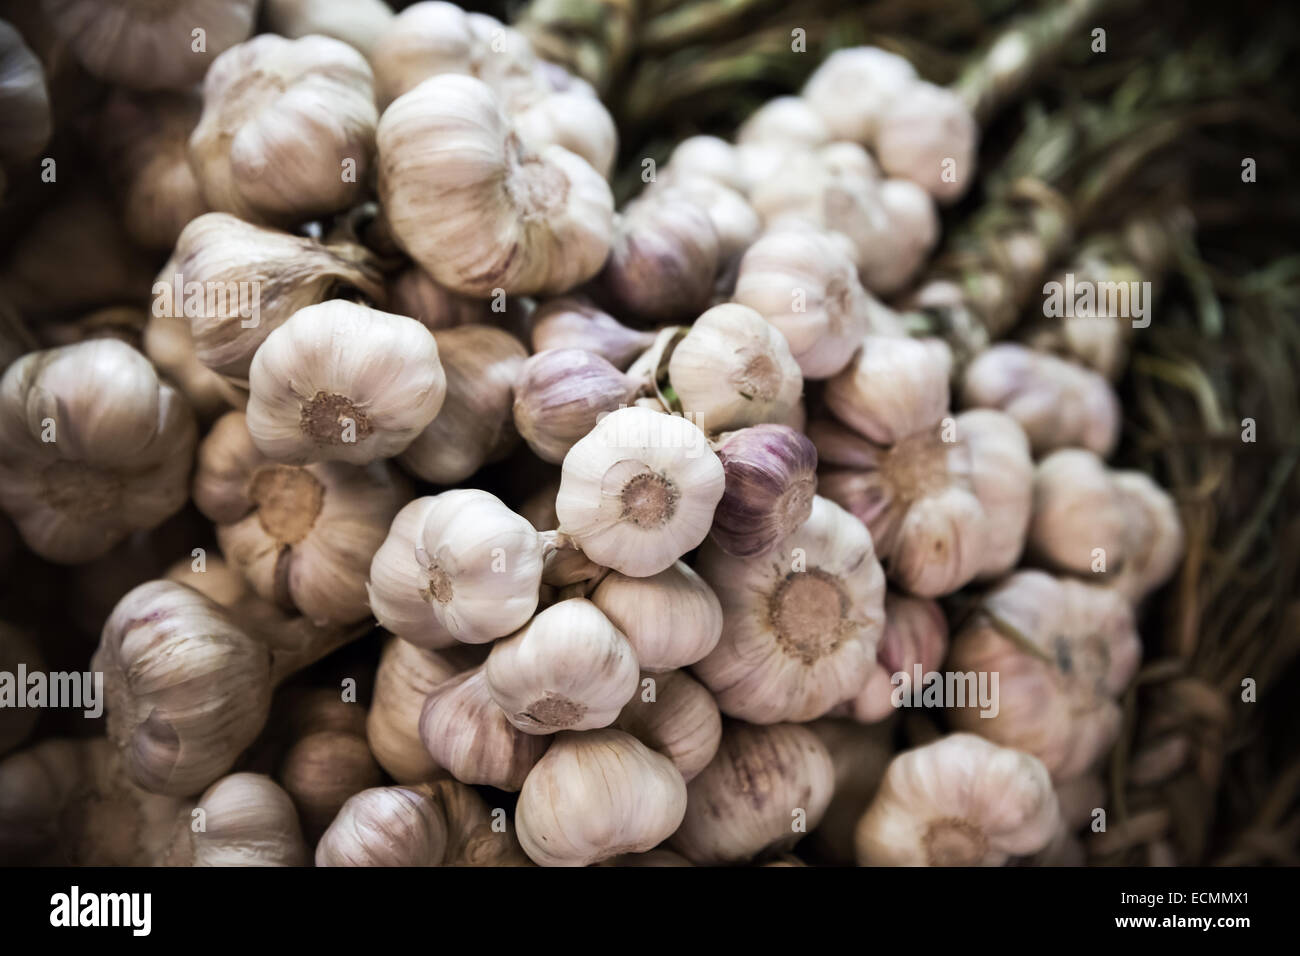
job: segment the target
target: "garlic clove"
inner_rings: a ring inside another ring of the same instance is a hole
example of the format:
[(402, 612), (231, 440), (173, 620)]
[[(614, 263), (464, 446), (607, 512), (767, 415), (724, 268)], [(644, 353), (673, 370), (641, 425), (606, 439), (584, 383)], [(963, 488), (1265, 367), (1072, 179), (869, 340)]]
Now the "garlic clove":
[(832, 136), (865, 144), (873, 142), (881, 119), (895, 100), (918, 79), (916, 71), (906, 59), (877, 47), (858, 47), (834, 51), (814, 72), (803, 87), (802, 97), (824, 122)]
[(614, 571), (605, 575), (590, 596), (591, 600), (629, 640), (641, 669), (653, 673), (665, 672), (697, 662), (716, 646), (722, 630), (722, 610), (712, 590), (695, 571), (680, 560), (666, 569), (649, 577), (633, 577)]
[(308, 858), (294, 805), (287, 793), (266, 776), (249, 773), (238, 773), (220, 779), (199, 798), (197, 812), (202, 810), (205, 829), (192, 831), (193, 866), (305, 866)]
[(631, 329), (581, 296), (566, 296), (542, 302), (532, 315), (531, 340), (533, 351), (539, 353), (550, 350), (580, 349), (603, 358), (617, 369), (625, 370), (637, 356), (653, 345), (654, 333)]
[(533, 451), (545, 461), (557, 464), (563, 461), (571, 448), (595, 426), (600, 417), (628, 404), (636, 391), (635, 383), (602, 357), (580, 349), (560, 349), (537, 353), (524, 362), (515, 385), (513, 411), (515, 427)]
[(430, 867), (442, 865), (448, 842), (447, 825), (438, 804), (431, 794), (422, 788), (377, 787), (357, 793), (346, 802), (317, 845), (315, 853), (315, 866), (364, 866)]
[(707, 534), (725, 483), (723, 468), (700, 428), (683, 418), (632, 406), (608, 414), (565, 457), (556, 507), (562, 531), (571, 536), (594, 562), (640, 578), (659, 573), (700, 543)]
[(762, 424), (729, 433), (719, 439), (717, 452), (726, 476), (725, 490), (715, 512), (710, 537), (728, 554), (744, 558), (765, 554), (804, 524), (810, 515), (817, 486), (816, 472), (817, 452), (812, 442), (799, 431), (785, 425)]
[(708, 690), (682, 670), (673, 670), (642, 678), (641, 688), (623, 708), (613, 726), (631, 734), (647, 746), (668, 757), (688, 783), (710, 763), (717, 751), (722, 733), (722, 719), (716, 703)]
[(584, 866), (623, 854), (649, 851), (673, 833), (681, 822), (687, 805), (687, 786), (668, 758), (654, 752), (628, 734), (614, 730), (596, 730), (588, 733), (562, 733), (528, 776), (521, 791), (517, 811), (518, 836), (526, 854), (541, 866)]

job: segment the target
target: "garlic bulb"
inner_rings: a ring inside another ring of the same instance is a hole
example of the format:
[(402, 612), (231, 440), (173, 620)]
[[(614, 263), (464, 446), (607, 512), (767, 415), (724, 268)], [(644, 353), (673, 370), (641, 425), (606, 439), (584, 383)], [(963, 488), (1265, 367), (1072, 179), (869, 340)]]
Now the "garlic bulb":
[(724, 472), (700, 428), (683, 418), (632, 406), (608, 414), (565, 456), (556, 509), (562, 528), (593, 561), (631, 576), (644, 577), (663, 571), (705, 539), (724, 486)]
[(726, 553), (740, 557), (749, 557), (765, 554), (804, 524), (810, 515), (816, 490), (816, 446), (801, 432), (786, 425), (762, 424), (723, 435), (716, 450), (726, 476), (726, 487), (714, 515), (710, 537)]
[[(90, 74), (108, 83), (141, 90), (182, 89), (201, 80), (216, 55), (247, 38), (253, 30), (258, 0), (184, 0), (160, 5), (150, 0), (40, 0), (45, 18)], [(195, 30), (201, 30), (202, 45), (196, 44)]]
[(1179, 565), (1185, 550), (1184, 533), (1173, 498), (1146, 474), (1138, 471), (1113, 472), (1113, 479), (1130, 519), (1128, 542), (1124, 551), (1124, 563), (1115, 580), (1115, 587), (1131, 601), (1137, 602), (1170, 578)]
[(682, 179), (703, 178), (718, 182), (742, 194), (747, 194), (750, 186), (737, 159), (737, 150), (730, 143), (716, 136), (698, 135), (681, 140), (674, 148), (664, 170), (674, 184)]
[(104, 672), (109, 736), (122, 754), (128, 775), (137, 785), (156, 793), (179, 795), (194, 794), (224, 774), (259, 733), (268, 716), (271, 695), (270, 650), (238, 625), (228, 612), (190, 588), (168, 581), (151, 581), (132, 590), (117, 604), (107, 621), (91, 669)]
[(805, 379), (824, 379), (841, 371), (851, 360), (860, 340), (872, 328), (873, 300), (859, 282), (856, 267), (841, 245), (825, 234), (811, 229), (781, 229), (764, 234), (746, 251), (740, 263), (733, 300), (754, 310), (782, 333)]
[(440, 286), (420, 267), (412, 265), (389, 279), (387, 290), (389, 307), (394, 313), (414, 318), (434, 332), (466, 325), (492, 323), (493, 313), (488, 300), (470, 298), (450, 291)]
[(511, 96), (507, 101), (507, 108), (516, 129), (524, 142), (536, 149), (558, 145), (587, 161), (596, 172), (606, 179), (610, 176), (617, 153), (618, 137), (614, 120), (600, 100), (591, 92), (579, 89), (559, 92), (538, 88), (521, 95)]
[(44, 69), (39, 59), (27, 46), (21, 34), (8, 23), (0, 20), (0, 164), (11, 169), (28, 162), (38, 156), (48, 143), (52, 130), (51, 110)]
[(153, 528), (181, 509), (187, 498), (187, 485), (196, 432), (194, 417), (180, 394), (159, 380), (151, 363), (132, 348), (113, 339), (100, 339), (29, 354), (10, 365), (0, 382), (0, 505), (13, 519), (27, 546), (44, 558), (59, 563), (76, 563), (99, 558), (134, 531)]
[(401, 784), (412, 784), (432, 779), (440, 770), (419, 738), (420, 716), (426, 698), (434, 688), (477, 663), (473, 655), (477, 648), (463, 647), (437, 651), (426, 650), (399, 638), (390, 637), (384, 646), (375, 678), (372, 701), (367, 717), (367, 741), (375, 758), (388, 774)]
[(834, 769), (829, 752), (813, 732), (795, 724), (758, 727), (732, 720), (725, 724), (720, 749), (711, 763), (689, 783), (686, 815), (670, 842), (671, 847), (696, 864), (740, 863), (787, 850), (818, 825), (831, 798), (834, 785)]
[(151, 315), (147, 320), (143, 335), (142, 348), (159, 372), (175, 385), (186, 398), (201, 422), (210, 422), (232, 406), (229, 398), (234, 390), (223, 378), (198, 360), (188, 322), (184, 319), (165, 315)]
[(982, 716), (979, 706), (949, 709), (950, 724), (1038, 757), (1055, 780), (1065, 780), (1086, 772), (1109, 750), (1121, 731), (1121, 710), (1116, 700), (1137, 670), (1141, 651), (1129, 602), (1115, 591), (1034, 571), (1020, 571), (1007, 578), (984, 598), (980, 613), (955, 635), (947, 664), (951, 670), (999, 673), (999, 705), (996, 715)]
[(641, 669), (652, 673), (665, 672), (695, 663), (716, 647), (722, 628), (722, 609), (711, 588), (685, 563), (678, 561), (665, 570), (647, 577), (632, 577), (613, 570), (605, 575), (590, 596), (591, 601), (629, 640)]
[(273, 460), (298, 463), (335, 460), (361, 465), (403, 452), (438, 413), (445, 399), (446, 379), (439, 360), (437, 344), (431, 332), (414, 320), (337, 299), (298, 311), (283, 325), (272, 332), (256, 353), (251, 368), (247, 428), (259, 450)]
[(447, 382), (445, 399), (437, 416), (399, 456), (399, 461), (419, 478), (446, 486), (465, 480), (485, 464), (505, 458), (519, 440), (511, 420), (516, 388), (527, 354), (522, 344), (508, 333), (488, 326), (471, 325), (434, 332), (439, 358)]
[(558, 145), (532, 150), (513, 129), (492, 89), (470, 77), (436, 75), (397, 99), (382, 115), (378, 129), (380, 194), (397, 241), (440, 285), (467, 295), (489, 296), (498, 288), (510, 294), (561, 293), (595, 275), (605, 263), (612, 236), (613, 197), (603, 177), (579, 157)]
[(657, 190), (625, 207), (615, 220), (613, 241), (609, 256), (597, 281), (601, 294), (615, 313), (637, 317), (647, 323), (663, 323), (696, 316), (708, 306), (720, 257), (719, 242), (709, 215), (688, 197), (669, 188)]
[[(22, 665), (29, 674), (45, 671), (44, 660), (31, 636), (24, 631), (0, 621), (0, 674), (16, 675)], [(0, 709), (0, 756), (22, 743), (36, 724), (41, 711), (34, 708), (8, 706)]]
[(858, 863), (873, 866), (1000, 866), (1014, 856), (1025, 856), (1038, 852), (1053, 838), (1059, 823), (1058, 804), (1047, 772), (1040, 760), (1016, 750), (998, 746), (971, 734), (957, 733), (899, 755), (890, 764), (878, 792), (859, 823), (855, 837)]
[(519, 799), (516, 819), (520, 842), (528, 856), (542, 866), (584, 866), (622, 854), (648, 851), (666, 839), (681, 823), (687, 804), (687, 787), (672, 763), (628, 734), (614, 730), (599, 730), (586, 733), (562, 733), (525, 780)]
[(419, 720), (420, 738), (435, 762), (463, 783), (489, 785), (508, 791), (518, 791), (529, 772), (547, 749), (549, 738), (522, 732), (514, 726), (490, 693), (483, 666), (452, 677), (435, 687), (426, 698)]
[(768, 556), (736, 559), (710, 542), (701, 551), (696, 567), (717, 594), (723, 610), (723, 635), (717, 647), (693, 668), (695, 674), (714, 694), (723, 712), (758, 724), (811, 720), (861, 691), (883, 629), (885, 580), (866, 527), (831, 501), (816, 496), (809, 519)]
[(305, 466), (277, 464), (260, 453), (250, 437), (243, 413), (231, 412), (217, 421), (200, 447), (194, 487), (195, 504), (216, 526), (217, 539), (226, 558), (244, 574), (260, 596), (322, 624), (356, 622), (370, 615), (364, 581), (373, 555), (385, 539), (392, 520), (411, 493), (408, 482), (386, 462), (375, 462), (363, 468), (332, 461)]
[(1103, 376), (1064, 360), (1012, 343), (999, 343), (982, 352), (965, 370), (961, 393), (963, 405), (999, 409), (1013, 417), (1026, 433), (1036, 458), (1061, 448), (1080, 447), (1108, 458), (1119, 439), (1121, 412), (1119, 399)]
[(237, 773), (220, 779), (198, 799), (198, 809), (203, 812), (204, 829), (192, 831), (193, 865), (221, 867), (305, 866), (309, 859), (293, 803), (286, 792), (267, 776), (250, 773)]
[(876, 47), (858, 47), (834, 51), (814, 72), (802, 89), (803, 98), (824, 123), (833, 138), (868, 144), (874, 141), (879, 123), (896, 99), (917, 81), (916, 71), (908, 61), (897, 55)]
[[(784, 146), (814, 148), (825, 144), (831, 140), (831, 129), (806, 98), (794, 96), (781, 96), (769, 100), (753, 112), (739, 128), (736, 137), (737, 143), (758, 143), (769, 142)], [(855, 96), (860, 92), (855, 90)]]
[(545, 461), (558, 464), (563, 461), (573, 445), (590, 432), (601, 416), (627, 405), (636, 391), (636, 384), (605, 359), (581, 349), (560, 349), (537, 353), (524, 363), (515, 385), (513, 412), (515, 427), (536, 455)]
[(894, 694), (901, 688), (901, 693), (920, 693), (922, 688), (914, 685), (915, 668), (919, 666), (922, 676), (937, 671), (944, 661), (948, 646), (948, 626), (942, 610), (935, 601), (890, 592), (885, 599), (885, 626), (877, 651), (875, 661), (860, 692), (843, 706), (843, 711), (857, 721), (868, 724), (883, 721), (895, 712)]
[(267, 24), (272, 32), (291, 38), (296, 38), (315, 34), (334, 38), (350, 44), (368, 58), (379, 39), (394, 18), (393, 10), (382, 0), (350, 0), (342, 4), (329, 0), (266, 0), (263, 9)]
[(620, 370), (625, 370), (635, 358), (651, 346), (655, 337), (653, 333), (631, 329), (581, 296), (567, 296), (544, 301), (532, 315), (531, 342), (533, 351), (539, 353), (550, 350), (580, 349), (598, 356)]
[(291, 224), (347, 208), (363, 195), (372, 160), (377, 117), (371, 70), (364, 57), (349, 44), (324, 36), (308, 36), (294, 41), (264, 33), (226, 51), (214, 61), (204, 80), (202, 116), (190, 139), (191, 162), (207, 205), (253, 222)]
[(183, 315), (188, 319), (198, 360), (215, 371), (240, 380), (248, 377), (254, 354), (271, 332), (285, 323), (295, 312), (353, 290), (372, 299), (383, 297), (383, 288), (375, 256), (358, 245), (343, 242), (327, 244), (250, 224), (224, 213), (209, 213), (192, 220), (180, 234), (171, 262), (155, 282), (153, 315)]
[(668, 364), (670, 382), (685, 411), (704, 431), (713, 432), (780, 420), (789, 414), (802, 393), (802, 376), (784, 337), (756, 311), (740, 304), (717, 305), (699, 317), (673, 351)]
[(411, 867), (441, 866), (448, 843), (447, 825), (440, 808), (430, 792), (422, 788), (377, 787), (355, 794), (346, 802), (317, 845), (314, 864), (319, 867), (355, 866), (368, 867), (388, 866)]
[(417, 499), (402, 508), (393, 521), (388, 537), (372, 559), (368, 587), (371, 608), (382, 626), (412, 643), (429, 648), (447, 647), (456, 641), (484, 644), (524, 626), (537, 607), (544, 542), (530, 524), (489, 493), (474, 489), (462, 489)]
[(710, 763), (717, 751), (722, 733), (722, 720), (717, 705), (708, 690), (682, 670), (671, 670), (642, 679), (642, 688), (623, 708), (613, 726), (629, 733), (648, 746), (668, 757), (688, 783)]
[(925, 263), (940, 238), (940, 224), (933, 198), (921, 187), (907, 179), (890, 178), (880, 182), (878, 196), (884, 219), (885, 233), (878, 242), (870, 243), (862, 240), (857, 261), (864, 286), (883, 296), (892, 296), (906, 288)]
[(647, 187), (647, 197), (660, 189), (672, 192), (704, 211), (712, 224), (718, 247), (718, 284), (732, 272), (736, 260), (759, 236), (762, 226), (760, 218), (743, 195), (735, 189), (719, 181), (695, 174), (667, 173), (657, 180), (659, 185)]
[(488, 691), (514, 727), (531, 735), (550, 734), (563, 730), (585, 730), (609, 726), (637, 689), (639, 669), (634, 650), (625, 635), (589, 600), (574, 597), (543, 610), (519, 632), (494, 644), (484, 669)]
[(950, 204), (966, 193), (975, 180), (979, 130), (969, 107), (959, 95), (946, 88), (919, 81), (901, 91), (878, 121), (874, 145), (881, 167), (888, 175), (911, 180), (922, 187), (940, 204)]

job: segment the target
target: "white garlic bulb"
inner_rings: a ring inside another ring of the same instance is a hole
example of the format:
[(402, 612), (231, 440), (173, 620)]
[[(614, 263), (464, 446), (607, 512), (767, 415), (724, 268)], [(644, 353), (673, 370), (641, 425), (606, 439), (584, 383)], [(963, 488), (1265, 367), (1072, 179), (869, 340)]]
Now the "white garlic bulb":
[(358, 792), (346, 802), (317, 845), (315, 853), (315, 866), (381, 866), (428, 867), (441, 865), (448, 845), (447, 825), (437, 801), (426, 788), (378, 787)]
[(349, 44), (324, 36), (308, 36), (295, 40), (264, 33), (227, 50), (214, 61), (204, 80), (204, 111), (190, 139), (191, 162), (207, 205), (249, 221), (291, 224), (348, 207), (363, 194), (371, 165), (378, 114), (374, 102), (373, 77), (365, 58)]
[(858, 863), (873, 866), (1000, 866), (1014, 856), (1025, 856), (1038, 852), (1052, 839), (1059, 824), (1059, 809), (1050, 779), (1041, 761), (1027, 754), (994, 744), (972, 734), (952, 734), (925, 746), (902, 753), (891, 762), (877, 794), (860, 821), (855, 835)]
[(517, 633), (494, 644), (484, 669), (488, 691), (513, 726), (528, 734), (539, 735), (565, 730), (585, 730), (609, 726), (636, 690), (639, 671), (636, 655), (626, 636), (590, 601), (575, 597), (555, 604), (540, 613)]
[(717, 136), (698, 135), (681, 140), (674, 148), (664, 170), (672, 182), (685, 178), (699, 177), (716, 181), (743, 194), (747, 193), (750, 185), (744, 177), (735, 147)]
[(329, 0), (265, 0), (264, 15), (271, 31), (282, 36), (296, 38), (311, 35), (327, 36), (346, 42), (368, 57), (394, 17), (393, 11), (384, 0), (350, 0), (342, 4)]
[(916, 71), (906, 59), (877, 47), (858, 47), (834, 51), (814, 72), (803, 87), (802, 97), (822, 120), (833, 137), (868, 144), (874, 141), (879, 122), (895, 100), (918, 79)]
[(613, 570), (605, 575), (590, 596), (591, 600), (629, 640), (641, 669), (653, 673), (669, 671), (695, 663), (716, 647), (722, 628), (722, 609), (712, 590), (695, 571), (680, 560), (665, 570), (647, 577), (632, 577)]
[(445, 396), (446, 382), (434, 336), (417, 321), (338, 299), (303, 309), (270, 334), (255, 354), (251, 368), (247, 428), (259, 450), (273, 460), (296, 463), (335, 460), (361, 465), (402, 452), (438, 414)]
[(789, 147), (817, 147), (828, 143), (832, 137), (831, 130), (806, 98), (794, 96), (781, 96), (769, 100), (753, 112), (737, 130), (736, 141), (741, 144), (769, 142)]
[(194, 866), (306, 866), (308, 857), (295, 808), (287, 793), (266, 776), (252, 773), (238, 773), (222, 778), (199, 798), (197, 809), (202, 811), (204, 827), (191, 832)]
[(643, 678), (640, 689), (620, 712), (614, 726), (631, 734), (643, 743), (668, 757), (687, 782), (699, 774), (712, 760), (720, 743), (722, 732), (722, 717), (709, 690), (682, 670), (671, 670)]
[(919, 81), (902, 90), (878, 121), (874, 145), (881, 167), (888, 175), (911, 180), (923, 188), (941, 205), (954, 202), (967, 192), (975, 181), (979, 138), (979, 129), (969, 107), (959, 95), (946, 88)]
[(583, 866), (626, 853), (644, 852), (658, 845), (676, 830), (687, 807), (687, 790), (683, 779), (668, 758), (651, 750), (628, 734), (614, 730), (598, 730), (585, 733), (561, 733), (527, 778), (520, 793), (516, 817), (520, 843), (529, 857), (542, 866)]
[(748, 559), (732, 557), (710, 542), (703, 547), (697, 564), (701, 575), (715, 590), (723, 609), (723, 635), (715, 650), (693, 667), (694, 673), (714, 694), (723, 713), (759, 724), (810, 720), (823, 715), (839, 703), (858, 694), (865, 681), (884, 626), (885, 579), (866, 527), (831, 501), (816, 496), (809, 520), (768, 555)]
[(923, 188), (908, 179), (888, 178), (879, 184), (878, 196), (884, 220), (884, 233), (875, 241), (859, 240), (860, 253), (857, 260), (863, 285), (882, 296), (892, 296), (904, 289), (922, 268), (940, 238), (940, 223), (933, 199)]
[(562, 531), (571, 536), (593, 561), (632, 576), (650, 576), (664, 570), (705, 539), (725, 483), (724, 470), (699, 427), (680, 417), (631, 406), (606, 415), (587, 436), (576, 443), (565, 457), (556, 507)]
[(491, 88), (471, 77), (448, 75), (430, 78), (389, 105), (379, 122), (380, 194), (397, 241), (439, 283), (457, 292), (486, 297), (498, 289), (511, 294), (562, 293), (597, 274), (607, 257), (612, 236), (613, 199), (605, 179), (582, 158), (557, 145), (534, 150), (516, 133)]
[(486, 643), (512, 632), (530, 620), (537, 605), (543, 564), (544, 541), (530, 524), (492, 495), (478, 489), (459, 489), (412, 501), (398, 513), (371, 564), (368, 588), (371, 608), (381, 625), (415, 645), (431, 648), (447, 647), (455, 642)]

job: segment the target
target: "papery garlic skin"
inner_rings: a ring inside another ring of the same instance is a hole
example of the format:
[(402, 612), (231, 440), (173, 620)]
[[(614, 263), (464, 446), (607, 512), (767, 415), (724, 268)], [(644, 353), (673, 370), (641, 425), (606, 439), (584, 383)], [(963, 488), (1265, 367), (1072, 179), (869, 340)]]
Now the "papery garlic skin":
[(635, 652), (624, 634), (589, 600), (576, 598), (562, 601), (541, 612), (519, 632), (493, 645), (484, 670), (488, 690), (512, 725), (527, 734), (543, 735), (565, 730), (587, 730), (609, 726), (637, 688), (639, 670)]
[(214, 61), (204, 80), (204, 111), (190, 139), (190, 156), (203, 196), (210, 207), (255, 222), (290, 224), (349, 207), (363, 193), (372, 161), (377, 113), (374, 102), (373, 75), (364, 57), (349, 44), (324, 36), (308, 36), (294, 41), (264, 33), (226, 51)]
[(961, 395), (963, 405), (993, 408), (1006, 412), (1025, 430), (1036, 458), (1065, 447), (1080, 447), (1108, 458), (1119, 439), (1122, 412), (1118, 398), (1102, 376), (1059, 358), (1012, 343), (998, 343), (977, 356), (964, 373)]
[(754, 310), (738, 304), (723, 304), (708, 310), (697, 319), (673, 351), (668, 365), (670, 381), (685, 411), (707, 433), (784, 419), (802, 394), (802, 374), (783, 335)]
[(239, 773), (222, 778), (199, 798), (198, 807), (203, 813), (205, 829), (192, 832), (193, 866), (305, 866), (309, 860), (294, 806), (287, 793), (266, 776), (250, 773)]
[(613, 200), (607, 182), (580, 157), (557, 145), (534, 150), (523, 142), (504, 115), (499, 100), (488, 86), (470, 77), (449, 75), (430, 78), (392, 103), (379, 120), (378, 139), (380, 160), (379, 191), (395, 236), (404, 249), (441, 284), (463, 294), (487, 297), (499, 288), (509, 294), (563, 293), (599, 272), (608, 254), (612, 235)]
[(806, 728), (792, 724), (758, 727), (735, 721), (725, 723), (721, 745), (712, 762), (688, 784), (687, 812), (670, 841), (671, 847), (698, 865), (747, 862), (761, 856), (778, 853), (793, 846), (807, 832), (798, 825), (802, 820), (808, 831), (816, 828), (829, 803), (834, 787), (834, 770), (830, 754), (815, 734)]
[(975, 181), (978, 152), (979, 130), (968, 105), (952, 90), (924, 82), (916, 82), (901, 92), (878, 122), (874, 146), (882, 169), (889, 175), (911, 180), (924, 188), (940, 204), (950, 204), (966, 193)]
[(875, 47), (859, 47), (836, 51), (826, 58), (803, 86), (802, 97), (822, 120), (833, 137), (864, 143), (873, 143), (879, 122), (895, 100), (917, 80), (917, 73), (908, 61), (897, 55)]
[(151, 581), (132, 590), (119, 602), (108, 619), (91, 669), (104, 672), (109, 734), (123, 757), (127, 773), (135, 783), (152, 792), (178, 796), (196, 793), (225, 773), (261, 730), (269, 713), (271, 690), (271, 655), (268, 647), (247, 633), (223, 608), (189, 588), (167, 581)]
[(613, 730), (595, 730), (588, 733), (562, 733), (529, 775), (521, 791), (515, 818), (521, 843), (527, 855), (541, 866), (583, 866), (626, 853), (644, 852), (658, 845), (678, 828), (687, 806), (687, 786), (670, 761), (624, 732)]
[[(216, 55), (247, 38), (253, 31), (258, 0), (188, 0), (160, 5), (143, 0), (40, 0), (43, 14), (59, 36), (68, 43), (79, 62), (93, 75), (106, 82), (142, 90), (181, 89), (201, 80)], [(203, 49), (194, 50), (194, 29), (203, 29)]]
[(696, 676), (713, 692), (723, 713), (758, 724), (813, 720), (861, 691), (883, 629), (885, 580), (867, 528), (831, 501), (816, 496), (808, 521), (767, 555), (754, 558), (734, 558), (709, 541), (701, 551), (697, 564), (701, 576), (714, 588), (723, 609), (723, 634), (717, 648), (692, 668)]
[(507, 332), (487, 326), (470, 325), (434, 332), (439, 358), (447, 382), (445, 399), (436, 417), (398, 457), (403, 466), (424, 480), (447, 486), (467, 479), (483, 465), (504, 458), (518, 442), (512, 414), (516, 384), (528, 354), (521, 343)]
[(100, 558), (132, 532), (154, 528), (184, 506), (197, 429), (192, 413), (181, 394), (160, 380), (148, 360), (129, 346), (112, 339), (99, 339), (25, 355), (8, 367), (0, 381), (0, 505), (12, 518), (28, 547), (45, 559), (66, 565)]
[(875, 665), (871, 668), (861, 691), (843, 706), (844, 713), (861, 723), (874, 723), (885, 720), (896, 711), (894, 693), (920, 693), (922, 689), (914, 685), (915, 667), (919, 666), (923, 675), (936, 672), (943, 662), (948, 648), (948, 626), (941, 607), (934, 601), (890, 592), (885, 599), (885, 626), (876, 654)]
[(901, 754), (892, 761), (876, 796), (859, 823), (855, 837), (858, 863), (870, 866), (1001, 866), (1014, 856), (1026, 856), (1040, 851), (1053, 837), (1059, 824), (1058, 804), (1045, 766), (1033, 756), (989, 742), (972, 734), (958, 733)]
[(719, 746), (722, 733), (722, 717), (710, 692), (684, 670), (673, 670), (642, 678), (641, 688), (623, 708), (613, 727), (631, 734), (643, 743), (668, 757), (687, 782), (694, 778), (711, 762)]
[(605, 575), (590, 596), (591, 600), (629, 640), (641, 670), (652, 673), (665, 672), (696, 663), (716, 646), (722, 630), (722, 609), (713, 591), (694, 570), (679, 560), (662, 572), (646, 577), (632, 577), (613, 570)]
[(267, 0), (264, 6), (264, 15), (272, 32), (292, 38), (314, 35), (331, 37), (348, 43), (368, 58), (378, 40), (394, 18), (394, 13), (384, 0), (350, 0), (343, 4), (325, 0)]
[(636, 390), (635, 383), (603, 358), (581, 349), (561, 349), (537, 353), (522, 364), (514, 389), (513, 417), (516, 429), (537, 456), (553, 465), (562, 462), (574, 444), (590, 432), (601, 416), (629, 404)]
[(372, 560), (368, 587), (371, 608), (382, 626), (418, 646), (429, 648), (447, 647), (456, 642), (487, 643), (512, 632), (530, 620), (537, 605), (543, 562), (543, 541), (531, 525), (492, 495), (478, 489), (460, 489), (411, 501), (396, 515), (387, 538)]
[(1122, 715), (1117, 699), (1136, 672), (1141, 653), (1131, 607), (1122, 595), (1112, 590), (1035, 571), (1020, 571), (1010, 576), (984, 598), (981, 612), (954, 636), (947, 666), (955, 671), (999, 673), (999, 703), (997, 715), (981, 716), (979, 706), (949, 709), (951, 725), (1039, 757), (1055, 780), (1065, 780), (1088, 771), (1108, 751), (1120, 733)]
[(740, 557), (751, 557), (767, 553), (806, 522), (811, 513), (816, 489), (817, 449), (802, 432), (787, 425), (761, 424), (724, 435), (718, 443), (717, 452), (726, 474), (726, 487), (715, 513), (710, 535), (713, 541), (729, 554)]
[(707, 534), (725, 483), (723, 468), (700, 428), (683, 418), (632, 406), (608, 414), (566, 454), (556, 508), (562, 531), (574, 538), (590, 559), (628, 575), (642, 577), (660, 573), (701, 542)]
[(566, 296), (545, 301), (533, 312), (530, 337), (533, 351), (539, 353), (549, 350), (582, 349), (604, 359), (619, 370), (626, 370), (636, 357), (653, 345), (654, 333), (631, 329), (581, 296)]
[(445, 399), (446, 381), (433, 335), (416, 321), (338, 299), (301, 310), (269, 335), (253, 358), (246, 426), (260, 452), (277, 461), (299, 463), (335, 460), (361, 465), (403, 452), (438, 413)]
[(315, 866), (406, 867), (429, 867), (442, 865), (448, 841), (447, 826), (437, 802), (423, 788), (377, 787), (360, 792), (349, 799), (318, 843), (315, 852)]

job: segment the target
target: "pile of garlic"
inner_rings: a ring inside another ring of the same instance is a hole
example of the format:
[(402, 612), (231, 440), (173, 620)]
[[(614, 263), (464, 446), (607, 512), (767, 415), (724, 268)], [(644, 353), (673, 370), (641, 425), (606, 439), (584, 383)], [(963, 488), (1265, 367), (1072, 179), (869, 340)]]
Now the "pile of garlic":
[[(0, 379), (0, 502), (31, 552), (59, 565), (90, 563), (193, 503), (212, 526), (221, 554), (133, 587), (107, 616), (92, 667), (106, 675), (107, 741), (47, 740), (0, 761), (1, 861), (234, 865), (736, 864), (777, 858), (815, 830), (830, 855), (873, 865), (1063, 860), (1081, 820), (1061, 801), (1089, 785), (1120, 731), (1118, 703), (1140, 658), (1133, 607), (1174, 571), (1182, 539), (1172, 501), (1144, 475), (1109, 470), (1120, 411), (1107, 380), (1066, 360), (1010, 344), (988, 350), (951, 390), (953, 362), (943, 342), (909, 338), (888, 299), (909, 289), (939, 240), (939, 212), (974, 183), (978, 129), (957, 95), (921, 80), (905, 59), (872, 47), (833, 53), (798, 96), (771, 100), (728, 141), (700, 135), (682, 142), (637, 198), (616, 212), (608, 180), (618, 145), (611, 117), (586, 85), (540, 59), (511, 27), (437, 0), (393, 14), (382, 2), (267, 1), (268, 33), (252, 36), (252, 0), (180, 0), (176, 14), (121, 26), (140, 0), (46, 0), (83, 68), (115, 89), (104, 116), (162, 118), (128, 142), (151, 157), (145, 173), (117, 146), (127, 234), (165, 256), (139, 350), (86, 328), (70, 343), (19, 357)], [(942, 716), (953, 733), (894, 756), (875, 726), (895, 717), (897, 677), (946, 669), (1001, 674), (999, 714), (986, 720), (972, 700)], [(365, 635), (384, 644), (368, 705), (278, 687), (337, 648)], [(182, 15), (211, 16), (210, 56), (133, 73), (119, 48), (162, 44)], [(486, 467), (504, 461), (534, 477), (527, 499), (507, 502), (478, 485)], [(0, 271), (0, 292), (18, 304), (40, 278), (18, 261)], [(0, 628), (0, 663), (39, 658), (26, 635)], [(939, 599), (969, 587), (977, 598), (952, 635)], [(213, 287), (239, 302), (253, 287), (257, 312), (212, 308)], [(128, 823), (131, 839), (101, 834), (94, 815)], [(6, 729), (0, 747), (12, 750), (31, 728)]]

